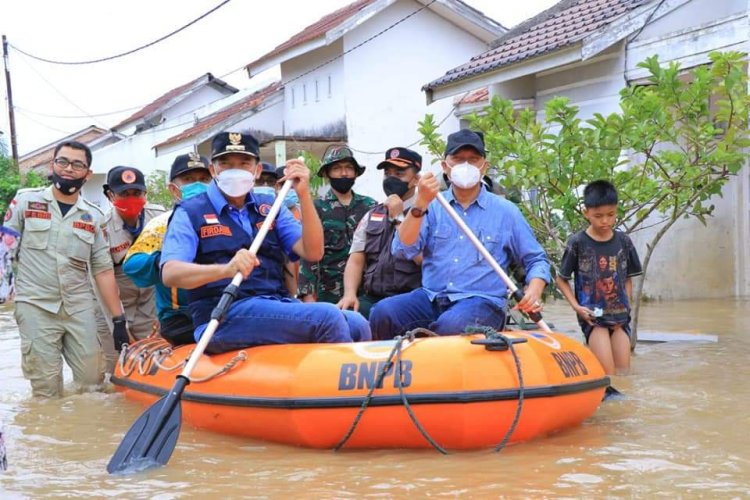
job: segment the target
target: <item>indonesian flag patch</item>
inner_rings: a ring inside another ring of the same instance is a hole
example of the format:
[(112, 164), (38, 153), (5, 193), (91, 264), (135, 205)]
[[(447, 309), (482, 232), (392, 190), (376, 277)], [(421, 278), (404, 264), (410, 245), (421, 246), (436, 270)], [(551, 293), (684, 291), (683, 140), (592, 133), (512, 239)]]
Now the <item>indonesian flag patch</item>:
[(384, 220), (385, 216), (385, 214), (381, 213), (372, 213), (369, 220), (377, 222), (381, 222)]
[(204, 217), (206, 223), (209, 224), (217, 224), (220, 222), (215, 214), (205, 214)]

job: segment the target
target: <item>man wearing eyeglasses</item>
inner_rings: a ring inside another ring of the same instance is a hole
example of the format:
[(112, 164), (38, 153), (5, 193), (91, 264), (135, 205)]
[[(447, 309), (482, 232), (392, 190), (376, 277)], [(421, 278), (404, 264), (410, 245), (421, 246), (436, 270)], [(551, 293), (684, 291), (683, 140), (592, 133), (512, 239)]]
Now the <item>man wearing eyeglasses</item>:
[[(82, 390), (102, 383), (104, 370), (101, 349), (96, 333), (91, 275), (95, 281), (104, 305), (116, 319), (123, 319), (123, 309), (120, 302), (107, 240), (104, 230), (104, 215), (100, 209), (80, 196), (80, 189), (91, 176), (91, 151), (85, 144), (72, 141), (59, 144), (54, 151), (54, 158), (50, 163), (52, 185), (45, 188), (23, 189), (17, 192), (5, 216), (5, 225), (22, 234), (17, 253), (18, 263), (15, 316), (21, 337), (22, 367), (24, 375), (31, 383), (33, 395), (40, 397), (60, 397), (63, 391), (62, 356), (72, 370), (74, 381)], [(116, 326), (117, 334), (127, 336), (127, 326), (124, 320)]]

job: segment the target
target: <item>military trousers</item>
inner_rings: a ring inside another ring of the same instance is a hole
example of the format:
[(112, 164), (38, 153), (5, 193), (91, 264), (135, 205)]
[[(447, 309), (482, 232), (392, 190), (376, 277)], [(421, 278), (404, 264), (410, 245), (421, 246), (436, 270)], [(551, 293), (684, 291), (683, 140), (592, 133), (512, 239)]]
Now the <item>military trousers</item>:
[(58, 313), (51, 313), (28, 302), (16, 302), (15, 307), (15, 316), (20, 333), (23, 375), (31, 382), (33, 396), (50, 398), (63, 396), (62, 357), (71, 368), (74, 381), (82, 390), (89, 390), (102, 383), (104, 373), (101, 346), (96, 334), (94, 311), (94, 307), (69, 315), (62, 306)]

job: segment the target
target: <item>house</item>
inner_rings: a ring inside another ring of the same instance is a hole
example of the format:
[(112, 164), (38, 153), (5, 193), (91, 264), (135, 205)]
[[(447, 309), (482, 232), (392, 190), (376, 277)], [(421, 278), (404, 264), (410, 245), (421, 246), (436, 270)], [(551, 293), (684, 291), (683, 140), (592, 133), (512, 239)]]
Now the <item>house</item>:
[(96, 126), (92, 125), (60, 139), (50, 144), (43, 146), (24, 155), (19, 158), (19, 169), (22, 174), (27, 174), (32, 171), (43, 177), (47, 176), (49, 172), (49, 165), (54, 156), (54, 150), (58, 143), (69, 141), (75, 141), (83, 143), (87, 145), (94, 151), (98, 150), (121, 139), (122, 136), (116, 132), (106, 130)]
[[(708, 63), (708, 53), (718, 50), (736, 50), (748, 53), (748, 2), (744, 0), (565, 0), (516, 27), (496, 40), (490, 50), (479, 53), (423, 86), (428, 102), (445, 102), (468, 93), (503, 96), (512, 100), (520, 107), (530, 107), (542, 114), (546, 102), (554, 96), (565, 96), (580, 109), (580, 116), (585, 119), (596, 113), (606, 114), (618, 110), (619, 90), (629, 84), (638, 83), (648, 74), (636, 64), (655, 53), (663, 64), (675, 60), (685, 69)], [(711, 199), (717, 209), (707, 228), (694, 220), (679, 221), (670, 231), (669, 237), (661, 242), (652, 256), (643, 293), (655, 298), (671, 299), (744, 296), (750, 293), (750, 181), (747, 168), (726, 186), (722, 198)], [(465, 102), (465, 96), (456, 109), (469, 112), (482, 104), (481, 97), (475, 102)]]
[(382, 158), (387, 148), (398, 145), (420, 150), (418, 123), (428, 111), (443, 119), (445, 131), (458, 127), (451, 103), (438, 103), (426, 107), (420, 87), (426, 76), (439, 74), (446, 66), (457, 64), (471, 55), (487, 49), (488, 43), (506, 30), (501, 25), (459, 0), (358, 0), (316, 21), (272, 50), (247, 65), (248, 75), (252, 78), (270, 68), (280, 67), (281, 82), (261, 90), (245, 104), (237, 100), (197, 120), (193, 126), (155, 143), (157, 155), (171, 157), (196, 146), (200, 152), (208, 152), (210, 137), (222, 130), (252, 131), (261, 137), (263, 158), (280, 164), (301, 149), (320, 155), (330, 143), (347, 142), (354, 151), (359, 162), (371, 166), (357, 184), (357, 191), (382, 199), (382, 174), (373, 168)]
[(102, 187), (106, 179), (106, 173), (113, 167), (119, 165), (128, 165), (140, 169), (147, 175), (155, 170), (168, 171), (171, 164), (171, 159), (156, 157), (153, 148), (154, 144), (195, 123), (197, 113), (209, 111), (212, 104), (238, 94), (238, 90), (210, 73), (206, 73), (187, 83), (165, 93), (113, 127), (110, 131), (121, 139), (96, 152), (92, 168), (94, 174), (84, 187), (82, 193), (88, 199), (98, 204), (104, 203)]

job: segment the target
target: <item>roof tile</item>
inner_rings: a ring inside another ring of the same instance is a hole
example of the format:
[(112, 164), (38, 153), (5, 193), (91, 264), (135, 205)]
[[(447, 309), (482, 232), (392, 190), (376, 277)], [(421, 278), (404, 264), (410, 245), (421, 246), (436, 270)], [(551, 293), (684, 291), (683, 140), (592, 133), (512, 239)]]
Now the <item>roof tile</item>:
[(443, 76), (424, 86), (424, 91), (497, 69), (503, 66), (563, 48), (574, 43), (626, 13), (652, 0), (563, 0), (551, 8), (523, 23), (496, 40), (492, 49), (474, 57), (468, 62), (450, 70)]

